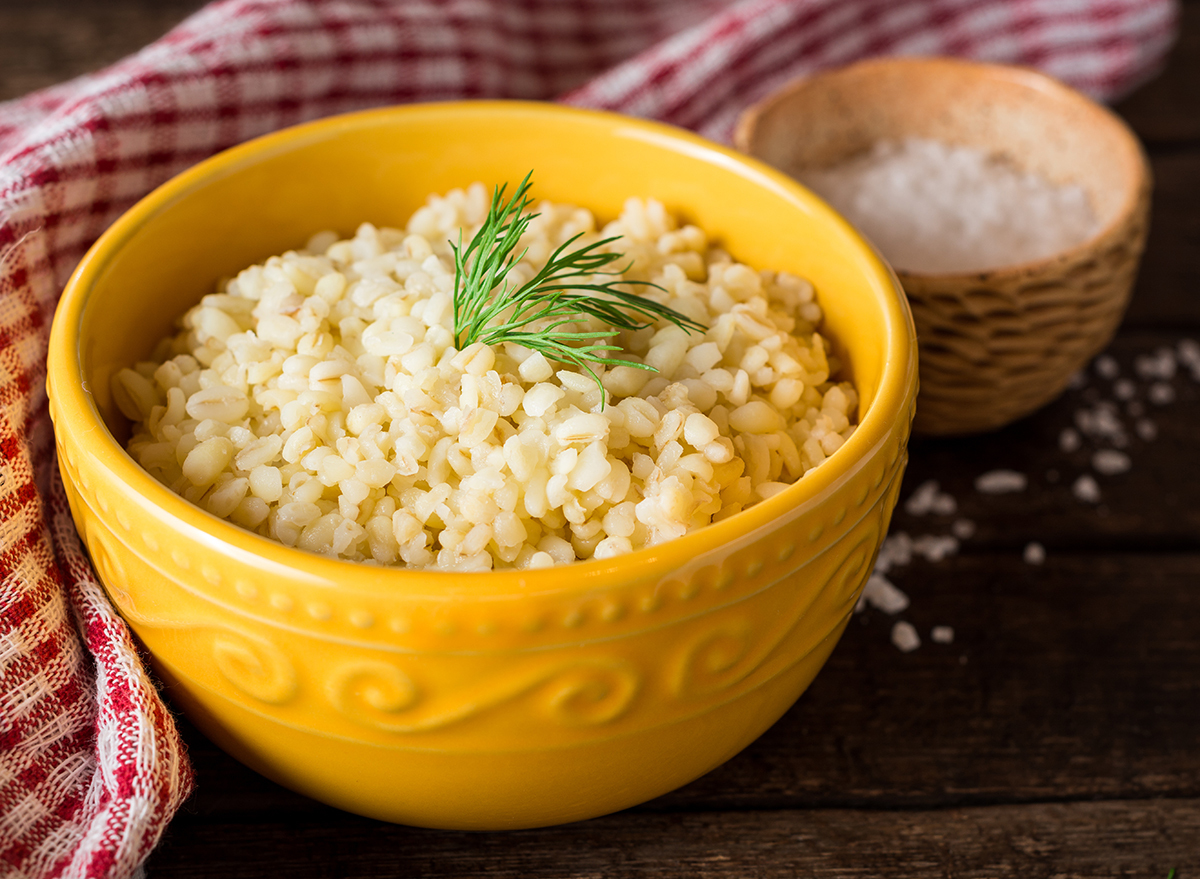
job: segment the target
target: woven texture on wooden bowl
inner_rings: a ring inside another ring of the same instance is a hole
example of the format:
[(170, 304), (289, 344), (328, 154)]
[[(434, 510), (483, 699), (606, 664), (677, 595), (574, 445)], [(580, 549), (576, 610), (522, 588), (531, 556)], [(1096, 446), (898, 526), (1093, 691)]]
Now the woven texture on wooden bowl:
[(940, 58), (892, 58), (862, 62), (789, 84), (744, 112), (734, 137), (737, 147), (802, 180), (807, 170), (826, 168), (869, 150), (876, 141), (918, 137), (986, 150), (1053, 183), (1079, 185), (1087, 192), (1099, 226), (1090, 240), (1047, 259), (969, 273), (924, 274), (897, 269), (912, 306), (920, 348), (920, 390), (914, 431), (928, 435), (964, 435), (997, 429), (1051, 402), (1064, 390), (1072, 375), (1107, 345), (1125, 314), (1148, 229), (1151, 179), (1146, 157), (1136, 137), (1115, 114), (1057, 81), (1029, 69)]

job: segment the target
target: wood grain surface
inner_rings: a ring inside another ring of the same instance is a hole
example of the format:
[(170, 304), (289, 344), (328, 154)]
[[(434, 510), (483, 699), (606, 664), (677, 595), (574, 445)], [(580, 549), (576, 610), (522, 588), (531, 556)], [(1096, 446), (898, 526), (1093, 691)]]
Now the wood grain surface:
[[(1151, 381), (1137, 376), (1138, 358), (1200, 336), (1200, 2), (1187, 2), (1180, 41), (1165, 71), (1116, 106), (1146, 143), (1156, 178), (1150, 240), (1131, 310), (1109, 353), (1134, 388), (1141, 414), (1131, 414), (1113, 381), (1090, 371), (1084, 384), (1028, 419), (987, 437), (914, 443), (903, 498), (931, 478), (958, 501), (954, 518), (897, 512), (893, 527), (914, 537), (948, 535), (955, 517), (973, 521), (976, 532), (943, 561), (915, 560), (888, 575), (913, 601), (902, 615), (925, 640), (915, 653), (900, 653), (889, 640), (893, 617), (871, 609), (856, 617), (814, 685), (772, 729), (733, 760), (676, 792), (621, 814), (557, 828), (509, 833), (452, 833), (398, 827), (343, 813), (284, 790), (240, 766), (184, 724), (199, 787), (147, 865), (150, 879), (181, 877), (636, 877), (1152, 877), (1200, 878), (1200, 383), (1182, 372), (1171, 379), (1172, 399), (1149, 402)], [(0, 98), (9, 98), (105, 65), (148, 43), (201, 5), (183, 0), (43, 0), (37, 4), (0, 0)], [(1100, 501), (1085, 503), (1071, 489), (1079, 476), (1092, 471), (1092, 443), (1064, 452), (1059, 437), (1101, 407), (1112, 407), (1130, 428), (1128, 472), (1097, 477)], [(975, 489), (976, 477), (998, 467), (1020, 471), (1029, 483), (1019, 494), (989, 495)], [(935, 644), (928, 636), (933, 625), (953, 626), (953, 644)], [(1045, 562), (1032, 565), (1023, 557), (1031, 541), (1045, 548)], [(1138, 419), (1153, 425), (1153, 439), (1131, 430)]]
[(1194, 859), (1195, 839), (1200, 833), (1200, 802), (1193, 800), (1152, 800), (1137, 802), (1059, 803), (938, 810), (870, 811), (848, 809), (719, 811), (647, 815), (624, 813), (575, 825), (502, 834), (457, 834), (378, 824), (364, 834), (339, 821), (301, 827), (286, 821), (255, 825), (240, 821), (204, 824), (189, 831), (189, 860), (175, 862), (169, 873), (160, 873), (152, 860), (150, 876), (209, 877), (267, 875), (246, 870), (246, 863), (269, 864), (275, 875), (326, 877), (363, 876), (486, 876), (495, 879), (553, 876), (562, 879), (746, 879), (790, 879), (801, 876), (835, 876), (841, 879), (941, 879), (950, 875), (1024, 879), (1033, 876), (1166, 877), (1173, 865)]

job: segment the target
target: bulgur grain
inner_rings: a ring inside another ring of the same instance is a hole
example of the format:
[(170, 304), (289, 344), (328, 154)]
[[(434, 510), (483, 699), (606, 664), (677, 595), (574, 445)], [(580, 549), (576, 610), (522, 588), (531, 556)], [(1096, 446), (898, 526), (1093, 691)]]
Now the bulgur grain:
[[(824, 340), (812, 330), (822, 318), (810, 283), (789, 274), (754, 270), (712, 246), (702, 229), (680, 224), (658, 202), (630, 199), (618, 218), (601, 230), (588, 210), (543, 202), (519, 247), (527, 254), (510, 274), (522, 281), (571, 235), (620, 238), (612, 246), (628, 256), (627, 277), (660, 285), (640, 290), (709, 327), (702, 335), (668, 324), (618, 334), (620, 356), (658, 369), (597, 368), (604, 395), (590, 376), (517, 345), (452, 347), (454, 274), (450, 242), (474, 234), (488, 207), (487, 191), (480, 184), (429, 199), (402, 231), (363, 224), (351, 239), (320, 232), (306, 246), (246, 269), (183, 316), (180, 333), (160, 344), (154, 360), (118, 372), (113, 383), (114, 402), (135, 425), (128, 451), (156, 478), (214, 514), (293, 547), (378, 564), (465, 570), (541, 567), (589, 558), (608, 558), (678, 536), (779, 492), (837, 451), (853, 431), (858, 397), (851, 384), (832, 382)], [(609, 329), (581, 318), (580, 332)]]

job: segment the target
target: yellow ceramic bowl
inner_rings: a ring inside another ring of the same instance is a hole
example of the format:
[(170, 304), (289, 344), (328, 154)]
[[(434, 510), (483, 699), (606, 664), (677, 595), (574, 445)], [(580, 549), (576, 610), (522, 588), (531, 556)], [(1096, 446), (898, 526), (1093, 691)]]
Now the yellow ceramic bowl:
[[(152, 193), (113, 225), (84, 258), (66, 289), (52, 331), (48, 382), (61, 466), (75, 518), (110, 596), (149, 651), (171, 699), (213, 740), (263, 775), (334, 806), (391, 821), (445, 828), (500, 829), (561, 823), (625, 808), (680, 786), (731, 757), (771, 725), (812, 681), (844, 627), (888, 524), (904, 468), (916, 379), (915, 336), (910, 314), (893, 275), (845, 222), (784, 174), (684, 132), (639, 120), (548, 105), (500, 102), (414, 105), (327, 119), (253, 141), (200, 164)], [(143, 357), (217, 279), (331, 227), (348, 234), (361, 222), (400, 225), (427, 195), (476, 181), (514, 183), (535, 168), (537, 195), (586, 205), (603, 217), (615, 216), (627, 195), (653, 196), (710, 232), (742, 261), (801, 273), (815, 282), (835, 344), (862, 396), (861, 426), (842, 449), (796, 485), (739, 515), (666, 544), (622, 557), (538, 571), (465, 574), (380, 569), (313, 555), (270, 542), (193, 507), (149, 476), (122, 449), (129, 431), (108, 390), (113, 372)]]

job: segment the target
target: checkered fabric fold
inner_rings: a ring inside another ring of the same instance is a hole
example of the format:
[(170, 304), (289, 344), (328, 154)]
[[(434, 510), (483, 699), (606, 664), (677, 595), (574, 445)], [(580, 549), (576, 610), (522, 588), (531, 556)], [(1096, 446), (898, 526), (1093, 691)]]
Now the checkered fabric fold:
[(131, 636), (103, 593), (73, 527), (57, 475), (44, 386), (47, 337), (56, 301), (71, 270), (103, 229), (155, 185), (220, 149), (290, 124), (335, 113), (392, 103), (461, 98), (553, 99), (660, 119), (726, 141), (740, 109), (789, 78), (872, 54), (945, 54), (1032, 65), (1104, 100), (1118, 96), (1154, 73), (1172, 43), (1178, 10), (1172, 0), (445, 0), (227, 0), (209, 5), (147, 49), (103, 71), (0, 105), (0, 617), (0, 873), (7, 877), (122, 877), (134, 875), (192, 786), (191, 770), (170, 714), (150, 682)]

